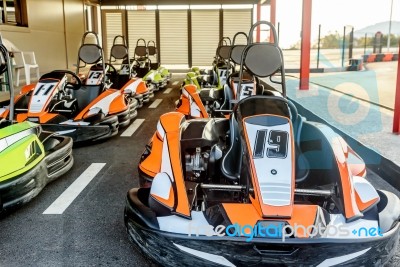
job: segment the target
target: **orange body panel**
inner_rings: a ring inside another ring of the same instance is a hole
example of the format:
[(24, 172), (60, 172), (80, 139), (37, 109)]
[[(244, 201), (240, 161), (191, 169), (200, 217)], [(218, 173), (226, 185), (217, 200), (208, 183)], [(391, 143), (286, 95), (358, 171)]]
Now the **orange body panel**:
[(162, 151), (163, 143), (160, 139), (156, 133), (155, 133), (151, 139), (152, 145), (151, 153), (149, 155), (146, 159), (142, 161), (139, 165), (140, 170), (147, 174), (149, 176), (153, 177), (158, 173), (160, 172), (162, 156)]
[(181, 113), (185, 115), (185, 116), (189, 116), (190, 114), (190, 103), (189, 99), (185, 96), (182, 95), (180, 99), (181, 103), (180, 106), (176, 108), (176, 111)]
[(22, 122), (26, 120), (27, 120), (28, 116), (28, 115), (27, 113), (24, 113), (20, 114), (16, 114), (16, 118), (17, 122)]
[[(248, 225), (255, 226), (258, 221), (266, 220), (261, 216), (260, 216), (256, 209), (252, 204), (232, 203), (224, 203), (223, 206), (226, 213), (228, 217), (232, 224), (236, 223), (241, 226)], [(292, 215), (290, 219), (284, 219), (289, 225), (293, 226), (300, 225), (306, 228), (310, 226), (314, 225), (315, 219), (317, 214), (318, 206), (314, 205), (299, 205), (295, 204), (297, 205), (293, 205), (293, 210)], [(297, 237), (308, 237), (308, 233), (300, 231), (297, 233)], [(268, 221), (282, 221), (282, 218), (268, 218)]]
[(362, 212), (373, 205), (379, 201), (379, 198), (376, 198), (369, 201), (365, 203), (362, 202), (357, 192), (355, 192), (356, 197), (356, 201), (358, 209)]
[(171, 209), (172, 210), (175, 204), (175, 200), (174, 193), (172, 187), (170, 187), (169, 198), (167, 199), (162, 198), (156, 195), (151, 195), (152, 197), (165, 206)]
[(164, 141), (168, 143), (169, 156), (172, 172), (174, 177), (173, 178), (175, 184), (177, 196), (175, 211), (178, 215), (180, 215), (190, 218), (190, 207), (186, 190), (184, 179), (183, 171), (181, 163), (180, 130), (180, 126), (184, 119), (184, 115), (180, 113), (176, 112), (173, 112), (162, 115), (160, 118), (160, 122), (165, 132), (165, 136)]
[(19, 94), (22, 95), (26, 94), (33, 90), (34, 90), (34, 89), (36, 85), (37, 84), (28, 84), (30, 85), (26, 85), (22, 87)]
[(349, 146), (349, 154), (351, 154), (353, 155), (352, 159), (354, 159), (350, 162), (348, 162), (348, 164), (351, 174), (357, 176), (363, 177), (366, 173), (366, 167), (364, 161), (360, 158), (356, 152), (354, 152)]
[(121, 95), (117, 97), (111, 102), (109, 110), (109, 114), (113, 114), (120, 113), (120, 112), (125, 110), (128, 108), (126, 104), (124, 95), (122, 93)]
[[(75, 117), (75, 121), (83, 119), (83, 117), (88, 110), (93, 106), (100, 100), (116, 92), (118, 90), (112, 89), (107, 89), (97, 97), (86, 107)], [(120, 110), (120, 112), (122, 111), (124, 110)]]
[[(197, 87), (195, 85), (189, 84), (184, 86), (183, 90), (186, 90), (188, 94), (192, 97), (193, 100), (199, 108), (200, 110), (200, 118), (207, 118), (209, 117), (205, 109), (203, 104), (197, 91)], [(176, 111), (181, 112), (186, 115), (190, 115), (190, 102), (186, 95), (182, 95), (182, 105)]]
[(355, 217), (362, 216), (357, 206), (355, 196), (355, 191), (351, 179), (352, 174), (351, 174), (347, 164), (347, 158), (345, 154), (346, 151), (343, 151), (343, 142), (340, 137), (335, 137), (330, 140), (337, 163), (340, 176), (343, 193), (344, 208), (345, 212), (345, 218), (350, 219)]
[(148, 92), (148, 89), (146, 83), (143, 81), (141, 81), (137, 87), (136, 92), (138, 94), (143, 94)]

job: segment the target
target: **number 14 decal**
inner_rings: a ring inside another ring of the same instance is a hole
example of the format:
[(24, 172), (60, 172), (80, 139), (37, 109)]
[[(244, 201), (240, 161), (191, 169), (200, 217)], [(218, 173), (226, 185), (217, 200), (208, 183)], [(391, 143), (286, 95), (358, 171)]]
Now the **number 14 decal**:
[[(284, 131), (272, 130), (269, 131), (267, 129), (263, 130), (257, 130), (256, 138), (253, 151), (253, 159), (260, 158), (264, 158), (266, 144), (268, 144), (266, 155), (269, 158), (286, 158), (288, 149), (288, 136), (289, 138), (288, 132)], [(269, 132), (268, 139), (267, 136), (268, 132)]]

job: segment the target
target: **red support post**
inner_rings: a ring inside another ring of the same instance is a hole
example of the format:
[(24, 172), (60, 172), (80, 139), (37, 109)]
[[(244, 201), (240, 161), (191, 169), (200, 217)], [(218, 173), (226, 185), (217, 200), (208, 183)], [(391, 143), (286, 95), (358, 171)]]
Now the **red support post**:
[[(399, 134), (400, 132), (400, 58), (398, 59), (397, 74), (396, 88), (395, 101), (394, 113), (393, 128), (393, 133), (395, 133)], [(400, 54), (400, 40), (399, 42), (399, 56)]]
[[(270, 21), (275, 27), (276, 23), (276, 0), (271, 0), (270, 3)], [(274, 41), (272, 30), (270, 32), (270, 42), (274, 42), (275, 40)]]
[(300, 81), (299, 90), (309, 90), (310, 63), (310, 59), (311, 39), (311, 27), (312, 5), (312, 0), (303, 0), (302, 17), (301, 47), (300, 64)]
[[(261, 19), (261, 3), (258, 3), (257, 6), (257, 21), (258, 23)], [(260, 42), (260, 39), (261, 31), (260, 27), (257, 27), (256, 32), (256, 42)]]

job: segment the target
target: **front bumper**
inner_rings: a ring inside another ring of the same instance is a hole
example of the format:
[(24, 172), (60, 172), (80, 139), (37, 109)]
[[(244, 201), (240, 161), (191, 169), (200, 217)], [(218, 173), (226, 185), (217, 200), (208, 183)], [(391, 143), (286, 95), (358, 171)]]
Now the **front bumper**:
[(399, 223), (392, 229), (381, 237), (354, 239), (339, 239), (317, 238), (312, 239), (294, 238), (283, 241), (279, 239), (261, 238), (255, 238), (250, 242), (246, 242), (243, 237), (191, 236), (158, 230), (158, 223), (153, 212), (141, 201), (141, 191), (150, 189), (133, 189), (129, 191), (125, 211), (125, 222), (130, 239), (140, 248), (147, 257), (163, 266), (269, 266), (273, 265), (286, 266), (331, 266), (335, 264), (342, 266), (380, 266), (387, 262), (393, 255), (398, 244), (399, 228)]
[(54, 138), (59, 139), (60, 143), (53, 148), (46, 152), (46, 155), (43, 160), (39, 162), (36, 166), (26, 172), (11, 179), (9, 179), (0, 183), (0, 212), (9, 210), (9, 209), (17, 207), (28, 202), (40, 193), (45, 186), (68, 171), (72, 166), (74, 161), (72, 155), (72, 138), (57, 136), (49, 138)]
[(97, 124), (93, 125), (78, 125), (56, 124), (41, 124), (43, 130), (48, 131), (55, 132), (61, 135), (67, 136), (72, 138), (74, 143), (86, 142), (91, 141), (96, 141), (104, 139), (109, 138), (117, 134), (119, 126), (118, 116), (110, 116)]

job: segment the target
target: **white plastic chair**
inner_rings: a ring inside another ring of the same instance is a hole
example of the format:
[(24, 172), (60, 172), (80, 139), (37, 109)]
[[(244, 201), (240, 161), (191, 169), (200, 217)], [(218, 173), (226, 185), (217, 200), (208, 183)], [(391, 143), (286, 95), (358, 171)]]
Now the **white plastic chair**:
[(38, 81), (40, 77), (39, 70), (39, 66), (36, 61), (34, 52), (27, 52), (17, 51), (19, 52), (14, 52), (14, 65), (13, 67), (15, 71), (16, 82), (15, 86), (19, 86), (20, 74), (21, 70), (24, 69), (25, 74), (25, 78), (26, 84), (30, 84), (31, 72), (31, 70), (36, 70), (36, 77)]

